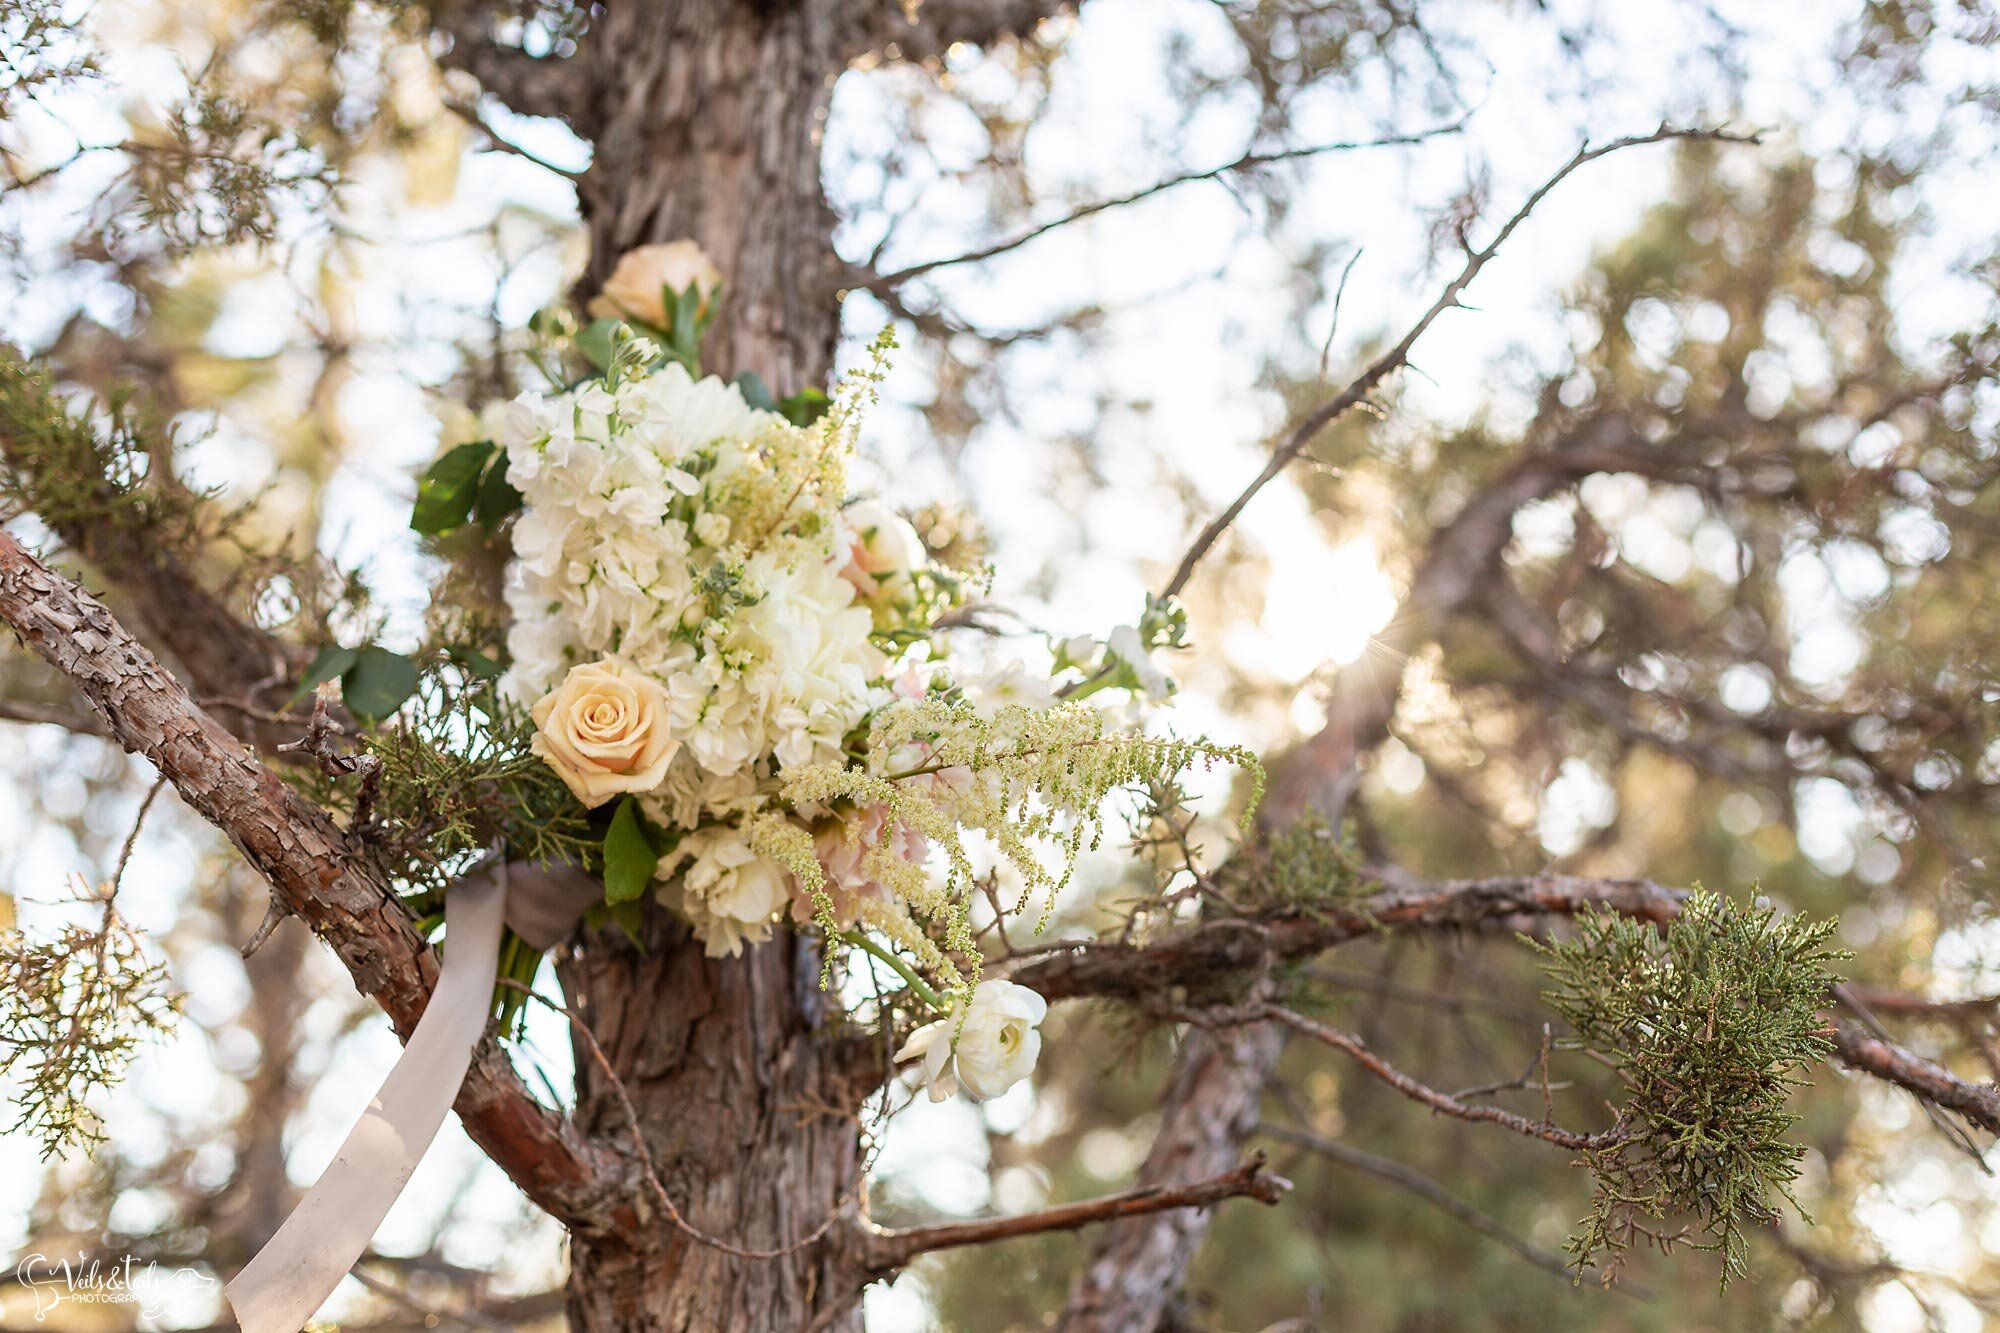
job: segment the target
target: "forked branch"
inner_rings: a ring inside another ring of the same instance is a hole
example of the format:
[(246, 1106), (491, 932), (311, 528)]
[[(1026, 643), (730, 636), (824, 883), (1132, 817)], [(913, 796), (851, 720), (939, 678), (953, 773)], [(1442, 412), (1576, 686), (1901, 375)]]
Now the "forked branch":
[(1393, 346), (1379, 356), (1333, 398), (1298, 423), (1272, 453), (1261, 472), (1195, 537), (1165, 589), (1165, 595), (1174, 596), (1184, 589), (1195, 567), (1254, 497), (1330, 425), (1364, 401), (1383, 380), (1407, 364), (1414, 346), (1442, 314), (1461, 305), (1463, 294), (1497, 252), (1555, 188), (1579, 168), (1624, 149), (1665, 142), (1696, 140), (1748, 143), (1760, 142), (1755, 134), (1738, 134), (1720, 129), (1676, 128), (1663, 124), (1650, 134), (1627, 136), (1594, 147), (1586, 141), (1567, 162), (1535, 189), (1483, 248), (1464, 243), (1465, 258), (1462, 266), (1433, 302)]
[(1182, 1185), (1140, 1188), (1018, 1215), (892, 1230), (875, 1228), (863, 1233), (861, 1263), (869, 1273), (890, 1273), (923, 1253), (982, 1244), (1052, 1231), (1073, 1230), (1101, 1222), (1180, 1209), (1209, 1207), (1231, 1198), (1246, 1197), (1275, 1206), (1292, 1186), (1288, 1180), (1265, 1171), (1266, 1155), (1258, 1150), (1231, 1172)]

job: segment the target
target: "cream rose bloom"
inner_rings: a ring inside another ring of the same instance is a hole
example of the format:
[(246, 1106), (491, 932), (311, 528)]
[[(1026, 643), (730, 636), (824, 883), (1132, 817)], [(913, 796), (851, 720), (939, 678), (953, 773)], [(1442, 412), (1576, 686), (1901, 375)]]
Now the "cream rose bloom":
[(928, 552), (915, 528), (896, 512), (877, 501), (863, 500), (846, 507), (840, 517), (850, 536), (847, 561), (840, 574), (855, 587), (859, 599), (875, 607), (900, 602), (911, 592), (911, 573), (928, 562)]
[(680, 744), (669, 727), (670, 699), (661, 684), (613, 657), (573, 667), (557, 687), (532, 705), (531, 716), (538, 729), (531, 742), (531, 751), (543, 758), (584, 805), (594, 809), (622, 792), (648, 792), (660, 785)]
[(641, 246), (622, 255), (598, 296), (589, 303), (588, 312), (595, 317), (632, 320), (663, 329), (669, 323), (661, 294), (663, 286), (678, 294), (693, 285), (699, 295), (702, 311), (706, 311), (722, 281), (722, 274), (696, 242), (684, 239), (666, 243)]
[(1037, 1028), (1046, 1013), (1047, 1003), (1038, 993), (1007, 980), (985, 980), (976, 987), (955, 1047), (952, 1039), (956, 1015), (932, 1023), (915, 1032), (893, 1058), (897, 1061), (921, 1058), (921, 1078), (933, 1102), (945, 1100), (961, 1086), (975, 1102), (993, 1099), (1033, 1072), (1043, 1041)]

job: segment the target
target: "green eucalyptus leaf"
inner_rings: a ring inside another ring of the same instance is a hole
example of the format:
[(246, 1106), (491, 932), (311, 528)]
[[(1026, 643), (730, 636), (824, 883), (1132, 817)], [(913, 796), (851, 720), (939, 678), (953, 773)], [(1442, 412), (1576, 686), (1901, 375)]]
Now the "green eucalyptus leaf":
[(699, 345), (706, 321), (701, 319), (702, 299), (697, 284), (692, 283), (676, 296), (670, 294), (666, 309), (669, 313), (670, 343), (692, 365), (698, 362)]
[(486, 471), (478, 489), (474, 510), (481, 529), (490, 535), (504, 520), (522, 508), (525, 497), (506, 479), (507, 465), (504, 451), (496, 450), (494, 459)]
[(432, 465), (420, 478), (409, 526), (424, 535), (442, 535), (462, 525), (470, 516), (478, 493), (481, 470), (496, 450), (492, 441), (475, 441), (457, 446)]
[(573, 342), (577, 351), (601, 373), (608, 371), (614, 361), (614, 334), (619, 325), (619, 321), (610, 319), (597, 319), (580, 331)]
[(349, 710), (365, 721), (375, 721), (389, 716), (417, 690), (419, 676), (416, 663), (409, 657), (375, 646), (370, 646), (357, 652), (355, 663), (343, 674), (343, 697)]
[(353, 649), (333, 645), (322, 649), (308, 666), (295, 692), (285, 705), (288, 709), (306, 698), (321, 684), (341, 676), (354, 665), (358, 655)]
[(747, 370), (738, 374), (734, 382), (748, 405), (752, 408), (767, 411), (780, 411), (780, 406), (761, 377), (756, 372)]
[(819, 389), (809, 387), (787, 397), (775, 405), (776, 409), (797, 427), (808, 427), (829, 411), (830, 401), (825, 393)]
[(478, 679), (487, 680), (497, 679), (505, 670), (503, 663), (477, 649), (454, 649), (451, 655), (466, 671)]
[(658, 856), (646, 834), (636, 799), (628, 795), (619, 802), (603, 842), (604, 875), (607, 903), (614, 905), (637, 901), (643, 896), (658, 864)]

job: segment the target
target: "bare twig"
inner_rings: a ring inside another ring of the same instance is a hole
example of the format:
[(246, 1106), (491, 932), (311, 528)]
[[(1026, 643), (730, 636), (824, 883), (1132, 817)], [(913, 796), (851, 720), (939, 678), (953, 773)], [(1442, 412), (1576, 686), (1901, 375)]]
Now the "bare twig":
[(285, 918), (291, 914), (279, 897), (274, 894), (271, 898), (264, 917), (252, 935), (241, 948), (240, 955), (247, 960), (266, 943)]
[(1466, 248), (1465, 263), (1428, 309), (1406, 331), (1399, 341), (1376, 359), (1332, 399), (1301, 421), (1271, 454), (1264, 468), (1194, 539), (1164, 591), (1169, 597), (1181, 592), (1199, 562), (1255, 496), (1332, 423), (1363, 401), (1383, 380), (1407, 363), (1414, 345), (1444, 312), (1462, 306), (1461, 296), (1503, 244), (1554, 189), (1576, 170), (1598, 159), (1629, 148), (1676, 140), (1699, 140), (1757, 143), (1758, 135), (1740, 135), (1720, 129), (1676, 128), (1664, 124), (1649, 134), (1624, 137), (1593, 147), (1586, 141), (1567, 162), (1533, 191), (1483, 248)]
[(1836, 1029), (1835, 1046), (1839, 1059), (1848, 1066), (1904, 1088), (1923, 1101), (1954, 1112), (1991, 1133), (2000, 1134), (2000, 1086), (1968, 1082), (1935, 1063), (1898, 1046), (1844, 1024)]
[(1289, 1180), (1265, 1171), (1266, 1156), (1261, 1151), (1252, 1153), (1239, 1167), (1221, 1175), (1183, 1185), (1140, 1188), (1018, 1215), (893, 1230), (874, 1228), (863, 1235), (863, 1265), (869, 1272), (882, 1273), (902, 1267), (919, 1254), (1060, 1230), (1071, 1230), (1114, 1219), (1188, 1208), (1205, 1208), (1234, 1197), (1248, 1197), (1273, 1206), (1292, 1188)]
[[(1526, 1261), (1567, 1280), (1574, 1276), (1573, 1268), (1564, 1258), (1520, 1238), (1501, 1221), (1463, 1201), (1429, 1176), (1405, 1164), (1301, 1129), (1267, 1122), (1258, 1124), (1258, 1133), (1307, 1150), (1340, 1165), (1368, 1174), (1413, 1194), (1504, 1245)], [(1630, 1295), (1640, 1295), (1627, 1284), (1621, 1284), (1611, 1289)]]
[(1603, 1132), (1586, 1134), (1564, 1129), (1547, 1121), (1537, 1122), (1499, 1107), (1466, 1103), (1427, 1085), (1389, 1064), (1353, 1035), (1328, 1026), (1282, 1006), (1265, 1004), (1244, 1012), (1243, 1018), (1274, 1021), (1349, 1055), (1371, 1075), (1411, 1099), (1457, 1119), (1495, 1124), (1514, 1132), (1577, 1151), (1596, 1151), (1614, 1147), (1631, 1137), (1631, 1129), (1622, 1122)]
[(1338, 141), (1278, 150), (1248, 151), (1227, 164), (1168, 177), (1136, 191), (1084, 205), (1064, 215), (1031, 228), (1007, 240), (958, 255), (927, 261), (880, 276), (857, 271), (854, 285), (872, 291), (891, 289), (939, 269), (981, 262), (1015, 250), (1051, 232), (1100, 213), (1136, 203), (1182, 185), (1208, 180), (1265, 166), (1339, 152), (1412, 145), (1459, 132), (1465, 124), (1465, 117), (1456, 121), (1422, 130), (1367, 140)]

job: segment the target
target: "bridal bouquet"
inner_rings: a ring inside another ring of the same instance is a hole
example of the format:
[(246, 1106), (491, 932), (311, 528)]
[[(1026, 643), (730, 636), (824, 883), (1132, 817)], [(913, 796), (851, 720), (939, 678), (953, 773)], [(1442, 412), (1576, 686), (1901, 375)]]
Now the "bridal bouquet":
[[(939, 562), (915, 527), (885, 502), (850, 495), (847, 475), (861, 413), (874, 396), (888, 342), (829, 399), (813, 392), (777, 402), (757, 380), (702, 377), (696, 353), (718, 281), (690, 245), (628, 255), (596, 309), (606, 318), (563, 335), (594, 372), (483, 413), (487, 435), (449, 450), (422, 480), (413, 526), (445, 540), (492, 546), (503, 561), (504, 656), (449, 642), (438, 656), (490, 687), (425, 723), (425, 691), (381, 746), (383, 819), (457, 828), (466, 850), (497, 836), (510, 859), (564, 858), (603, 881), (603, 910), (627, 922), (648, 896), (683, 918), (711, 955), (736, 955), (786, 927), (818, 931), (836, 952), (860, 949), (896, 970), (927, 1023), (903, 1046), (933, 1095), (995, 1096), (1033, 1069), (1042, 999), (1003, 980), (981, 980), (972, 916), (976, 880), (1005, 865), (1014, 909), (1045, 918), (1116, 789), (1169, 782), (1192, 765), (1256, 762), (1237, 748), (1147, 734), (1097, 706), (1160, 697), (1172, 688), (1149, 654), (1180, 641), (1181, 615), (1164, 602), (1101, 641), (1084, 635), (1053, 645), (1053, 671), (967, 669), (952, 645), (951, 619), (980, 575)], [(483, 817), (462, 827), (428, 807), (459, 793), (411, 787), (413, 745), (425, 763), (477, 754), (490, 781)], [(510, 939), (501, 972), (532, 978), (535, 951)], [(338, 658), (352, 706), (364, 659)]]

